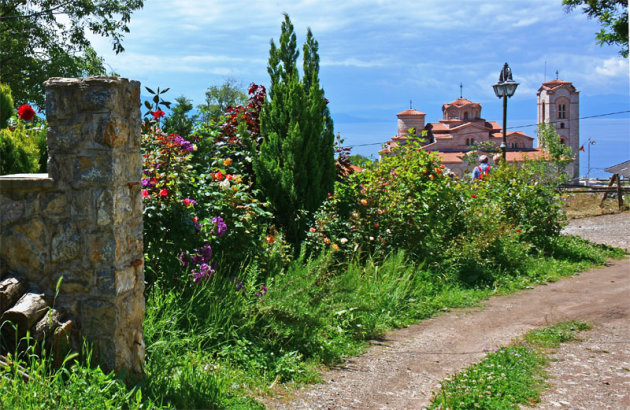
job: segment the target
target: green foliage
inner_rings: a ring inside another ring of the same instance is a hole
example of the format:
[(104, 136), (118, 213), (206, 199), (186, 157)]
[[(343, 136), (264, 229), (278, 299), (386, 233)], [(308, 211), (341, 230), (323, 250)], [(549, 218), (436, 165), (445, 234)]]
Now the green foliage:
[(352, 164), (363, 168), (366, 168), (370, 166), (375, 162), (373, 159), (363, 156), (359, 154), (349, 155), (349, 159)]
[(209, 87), (205, 94), (205, 104), (198, 105), (198, 109), (201, 111), (203, 122), (207, 123), (218, 118), (224, 114), (229, 107), (245, 104), (247, 100), (247, 95), (242, 90), (234, 78), (227, 78), (221, 86), (213, 86)]
[(319, 58), (317, 54), (318, 46), (309, 29), (304, 47), (304, 77), (300, 80), (296, 63), (299, 52), (296, 47), (296, 38), (290, 18), (286, 14), (278, 48), (272, 40), (268, 67), (271, 83), (268, 95), (270, 99), (263, 108), (261, 115), (261, 133), (264, 139), (260, 147), (260, 155), (253, 159), (253, 168), (258, 186), (272, 205), (276, 223), (281, 227), (290, 243), (297, 247), (303, 235), (306, 219), (303, 215), (314, 212), (333, 189), (335, 175), (333, 126), (323, 89), (319, 87)]
[(193, 107), (191, 100), (183, 96), (175, 98), (175, 104), (169, 116), (164, 121), (162, 127), (163, 130), (168, 133), (173, 133), (182, 136), (187, 136), (191, 134), (198, 117), (196, 114), (192, 115), (189, 114)]
[(595, 35), (600, 45), (608, 44), (621, 46), (619, 54), (627, 58), (628, 56), (629, 36), (628, 27), (628, 4), (627, 0), (563, 0), (563, 4), (568, 12), (579, 6), (583, 6), (583, 11), (587, 14), (589, 18), (597, 18), (602, 26), (601, 30)]
[(547, 170), (554, 173), (557, 183), (568, 182), (568, 176), (566, 172), (566, 167), (575, 159), (575, 155), (572, 151), (571, 147), (563, 144), (555, 128), (552, 124), (543, 123), (539, 125), (538, 132), (538, 138), (542, 147), (549, 156), (550, 163)]
[(13, 100), (10, 87), (8, 85), (0, 83), (0, 129), (7, 128), (9, 119), (13, 116), (14, 112)]
[(0, 174), (3, 175), (21, 173), (35, 173), (39, 171), (40, 167), (39, 163), (40, 155), (37, 136), (42, 134), (36, 133), (33, 139), (33, 134), (21, 121), (14, 130), (8, 128), (0, 130)]
[(521, 165), (503, 164), (494, 167), (489, 177), (479, 181), (474, 181), (471, 187), (472, 191), (468, 199), (469, 203), (474, 199), (473, 207), (482, 210), (491, 203), (495, 203), (503, 221), (523, 236), (521, 240), (537, 245), (543, 245), (552, 238), (559, 236), (564, 220), (558, 194), (554, 189), (561, 180), (556, 171), (553, 163), (542, 160), (535, 161), (527, 161)]
[(128, 25), (132, 12), (143, 7), (143, 0), (107, 0), (103, 1), (87, 0), (80, 1), (46, 0), (25, 1), (19, 0), (3, 0), (0, 5), (0, 81), (9, 85), (13, 91), (14, 100), (20, 102), (35, 102), (39, 107), (44, 107), (44, 92), (42, 83), (50, 77), (75, 77), (85, 75), (100, 75), (105, 73), (102, 61), (92, 49), (88, 36), (88, 32), (112, 39), (114, 49), (117, 53), (123, 51), (122, 40), (123, 34), (129, 31)]
[(420, 149), (416, 144), (407, 144), (390, 157), (385, 158), (375, 167), (352, 175), (338, 185), (335, 198), (330, 198), (323, 212), (318, 213), (314, 224), (309, 233), (309, 245), (318, 248), (322, 243), (335, 249), (342, 248), (355, 251), (359, 249), (371, 255), (383, 255), (402, 248), (410, 255), (421, 260), (437, 258), (438, 251), (449, 238), (452, 221), (456, 216), (456, 184), (444, 172), (437, 156)]
[(482, 361), (467, 368), (453, 377), (442, 382), (440, 390), (434, 393), (429, 409), (447, 408), (452, 409), (469, 409), (474, 408), (493, 409), (522, 408), (518, 405), (531, 405), (540, 401), (540, 392), (546, 387), (545, 382), (546, 374), (544, 369), (547, 359), (543, 349), (557, 346), (577, 338), (577, 332), (591, 328), (588, 324), (581, 322), (564, 322), (545, 328), (528, 332), (523, 339), (528, 343), (523, 342), (498, 349), (493, 353), (488, 354)]

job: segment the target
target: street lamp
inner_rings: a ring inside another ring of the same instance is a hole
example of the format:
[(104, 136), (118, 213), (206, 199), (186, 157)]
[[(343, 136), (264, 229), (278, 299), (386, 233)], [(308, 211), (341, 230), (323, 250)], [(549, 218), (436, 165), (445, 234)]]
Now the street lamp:
[(502, 154), (503, 161), (506, 161), (506, 150), (507, 146), (506, 137), (506, 122), (507, 102), (507, 98), (513, 96), (519, 83), (515, 82), (512, 77), (512, 72), (507, 62), (505, 63), (501, 71), (499, 80), (493, 87), (495, 94), (498, 98), (503, 98), (503, 140), (500, 146)]

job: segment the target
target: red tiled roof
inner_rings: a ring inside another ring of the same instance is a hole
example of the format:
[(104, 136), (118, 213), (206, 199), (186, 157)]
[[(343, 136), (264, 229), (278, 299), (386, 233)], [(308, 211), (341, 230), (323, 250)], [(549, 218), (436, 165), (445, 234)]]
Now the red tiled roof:
[(478, 103), (476, 103), (464, 98), (459, 98), (450, 103), (447, 103), (443, 105), (443, 109), (453, 105), (459, 107), (461, 107), (467, 105), (471, 105), (474, 107), (479, 108), (482, 106)]
[(506, 133), (506, 137), (513, 136), (522, 136), (527, 138), (533, 140), (534, 138), (527, 135), (524, 132), (520, 131), (511, 131)]
[(401, 116), (420, 115), (426, 115), (426, 114), (414, 109), (408, 109), (406, 110), (401, 112), (397, 114), (397, 116)]
[(566, 85), (570, 86), (574, 91), (576, 89), (575, 88), (571, 82), (560, 80), (554, 80), (543, 83), (539, 89), (539, 92), (544, 89), (550, 91), (548, 90), (553, 90), (558, 88), (564, 85)]

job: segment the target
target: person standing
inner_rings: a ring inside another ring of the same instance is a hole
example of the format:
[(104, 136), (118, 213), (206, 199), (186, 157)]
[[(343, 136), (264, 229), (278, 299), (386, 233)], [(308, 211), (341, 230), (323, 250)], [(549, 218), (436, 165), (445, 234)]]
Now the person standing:
[(488, 163), (488, 157), (485, 155), (481, 155), (479, 158), (479, 165), (474, 168), (472, 174), (472, 180), (482, 179), (488, 175), (490, 171), (491, 167)]

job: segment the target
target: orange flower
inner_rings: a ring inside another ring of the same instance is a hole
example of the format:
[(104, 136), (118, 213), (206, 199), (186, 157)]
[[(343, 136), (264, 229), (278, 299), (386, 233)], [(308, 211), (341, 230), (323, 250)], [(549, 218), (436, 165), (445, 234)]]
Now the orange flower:
[(366, 199), (362, 199), (361, 202), (361, 204), (365, 206), (368, 203)]
[(333, 243), (331, 246), (331, 247), (334, 251), (338, 251), (339, 250), (339, 246), (338, 245)]
[(330, 239), (328, 238), (324, 238), (323, 240), (324, 244), (328, 245), (330, 243)]
[(274, 243), (275, 239), (273, 235), (270, 235), (266, 237), (266, 241), (270, 244)]
[(311, 230), (309, 231), (313, 233), (316, 232), (316, 228), (312, 227), (308, 230)]
[(433, 174), (430, 174), (429, 177), (431, 179), (435, 178), (434, 177)]
[(381, 215), (385, 212), (383, 210), (379, 209), (377, 211), (378, 215)]
[(224, 166), (228, 166), (232, 165), (233, 161), (231, 158), (228, 158), (224, 160), (223, 164)]

